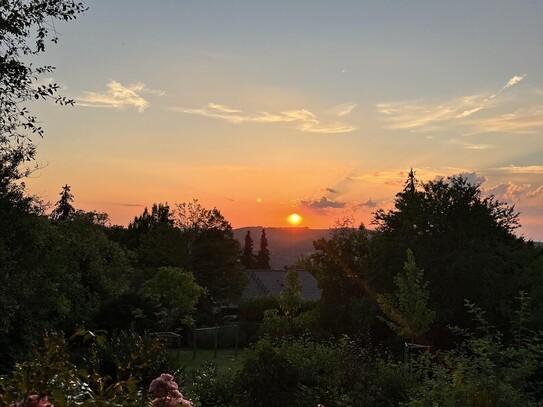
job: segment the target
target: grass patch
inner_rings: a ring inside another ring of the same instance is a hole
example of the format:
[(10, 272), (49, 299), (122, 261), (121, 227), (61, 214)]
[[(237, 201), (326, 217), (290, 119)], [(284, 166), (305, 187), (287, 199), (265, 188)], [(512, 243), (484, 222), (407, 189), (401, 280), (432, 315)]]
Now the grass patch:
[(193, 350), (188, 348), (180, 348), (178, 349), (170, 349), (169, 352), (171, 358), (180, 368), (184, 367), (185, 371), (191, 371), (200, 367), (204, 364), (210, 362), (215, 364), (219, 373), (224, 372), (228, 369), (238, 370), (241, 365), (241, 359), (243, 351), (244, 350), (238, 349), (237, 357), (235, 357), (235, 349), (219, 349), (217, 352), (217, 358), (214, 358), (214, 349), (198, 349), (196, 352), (196, 358), (193, 360)]

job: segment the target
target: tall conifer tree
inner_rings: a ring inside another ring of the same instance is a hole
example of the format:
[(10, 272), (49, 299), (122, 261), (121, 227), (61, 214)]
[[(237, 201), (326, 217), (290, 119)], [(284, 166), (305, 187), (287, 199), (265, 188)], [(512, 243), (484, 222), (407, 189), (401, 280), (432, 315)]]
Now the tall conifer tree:
[(54, 209), (51, 214), (51, 217), (56, 220), (64, 220), (68, 219), (75, 213), (75, 209), (71, 203), (73, 200), (73, 195), (71, 192), (71, 187), (67, 184), (62, 187), (62, 191), (59, 195), (61, 196)]
[(265, 229), (263, 229), (262, 232), (260, 244), (260, 249), (257, 256), (257, 262), (256, 266), (260, 269), (271, 269), (270, 262), (270, 253), (268, 249), (268, 241), (267, 241)]
[(245, 237), (245, 242), (242, 257), (242, 263), (245, 268), (248, 269), (254, 268), (256, 261), (255, 256), (253, 253), (253, 247), (254, 243), (249, 230)]

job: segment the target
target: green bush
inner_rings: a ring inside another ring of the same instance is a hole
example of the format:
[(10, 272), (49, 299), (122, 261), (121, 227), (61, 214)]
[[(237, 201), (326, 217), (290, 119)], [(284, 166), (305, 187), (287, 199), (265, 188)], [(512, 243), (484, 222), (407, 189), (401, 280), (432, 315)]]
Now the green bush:
[[(323, 342), (317, 342), (308, 337), (299, 339), (287, 338), (273, 343), (268, 339), (262, 339), (244, 353), (243, 367), (237, 378), (238, 387), (243, 395), (244, 406), (269, 407), (279, 406), (286, 407), (302, 407), (322, 404), (328, 407), (359, 407), (391, 404), (374, 404), (380, 396), (384, 403), (388, 401), (378, 390), (380, 382), (375, 377), (376, 362), (373, 350), (359, 346), (356, 342), (345, 337), (338, 340)], [(403, 393), (407, 395), (406, 386)]]
[[(139, 407), (148, 407), (149, 399), (139, 386), (141, 367), (140, 363), (131, 363), (138, 358), (131, 359), (128, 355), (124, 358), (122, 375), (117, 373), (115, 377), (101, 374), (97, 369), (90, 371), (78, 368), (69, 361), (68, 345), (61, 334), (53, 333), (45, 333), (43, 346), (34, 349), (31, 361), (16, 364), (11, 374), (0, 377), (0, 407), (13, 406), (22, 400), (28, 400), (28, 396), (39, 398), (46, 397), (57, 407), (80, 407), (109, 405)], [(108, 361), (99, 359), (100, 353), (91, 349), (90, 354), (95, 366), (106, 366)], [(107, 347), (104, 337), (86, 333), (86, 338), (93, 338), (99, 347)], [(115, 355), (116, 360), (121, 360)]]
[(465, 302), (477, 326), (475, 330), (464, 330), (457, 328), (452, 329), (464, 337), (464, 341), (458, 348), (443, 353), (440, 358), (432, 364), (428, 375), (417, 392), (412, 392), (409, 407), (422, 407), (438, 405), (447, 407), (462, 405), (476, 407), (516, 407), (541, 405), (540, 394), (535, 393), (542, 387), (541, 370), (543, 359), (543, 339), (540, 333), (534, 333), (524, 328), (521, 322), (527, 320), (526, 309), (527, 298), (522, 292), (520, 296), (521, 308), (517, 313), (519, 317), (518, 325), (511, 330), (517, 333), (513, 343), (506, 343), (501, 334), (488, 324), (483, 311), (472, 304)]
[(148, 335), (140, 335), (132, 331), (121, 331), (113, 333), (109, 338), (103, 338), (94, 341), (90, 347), (85, 360), (89, 378), (96, 376), (102, 378), (107, 378), (110, 383), (135, 379), (139, 382), (148, 383), (165, 371), (172, 371), (168, 364), (167, 353), (162, 343), (158, 338)]
[(206, 363), (200, 369), (196, 369), (193, 373), (192, 380), (192, 389), (195, 398), (202, 406), (209, 407), (219, 407), (234, 406), (237, 395), (235, 376), (230, 370), (222, 374), (218, 373), (215, 363)]
[(299, 379), (297, 375), (297, 370), (284, 354), (268, 340), (264, 339), (256, 343), (249, 349), (244, 352), (244, 359), (242, 367), (237, 378), (238, 387), (240, 394), (246, 405), (257, 407), (283, 407), (291, 405), (295, 399)]

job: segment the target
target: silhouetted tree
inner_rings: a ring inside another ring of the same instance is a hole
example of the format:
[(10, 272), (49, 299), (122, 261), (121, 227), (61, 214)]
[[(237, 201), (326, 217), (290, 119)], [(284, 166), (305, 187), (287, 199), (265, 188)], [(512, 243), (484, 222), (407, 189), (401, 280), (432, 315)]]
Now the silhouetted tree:
[(75, 213), (75, 209), (71, 203), (73, 200), (73, 195), (71, 192), (71, 187), (67, 184), (62, 187), (62, 192), (59, 194), (60, 198), (56, 205), (51, 214), (51, 218), (55, 220), (65, 220), (70, 218)]
[(376, 232), (371, 241), (371, 265), (363, 273), (365, 280), (369, 281), (375, 291), (382, 293), (394, 291), (394, 277), (402, 272), (404, 255), (407, 249), (412, 249), (419, 266), (425, 270), (425, 277), (429, 283), (430, 294), (429, 305), (436, 313), (433, 336), (437, 345), (442, 340), (447, 341), (446, 325), (466, 325), (465, 321), (469, 319), (464, 306), (464, 299), (475, 301), (488, 311), (488, 318), (500, 328), (507, 329), (508, 321), (513, 317), (510, 302), (520, 290), (529, 291), (536, 301), (542, 301), (541, 294), (534, 288), (540, 286), (542, 281), (541, 273), (535, 272), (535, 267), (541, 262), (535, 250), (521, 238), (516, 237), (513, 232), (519, 227), (518, 216), (513, 207), (490, 196), (483, 196), (480, 185), (471, 183), (461, 175), (430, 181), (426, 183), (415, 183), (412, 171), (404, 188), (396, 197), (394, 208), (388, 211), (378, 210), (375, 215)]
[(324, 336), (344, 334), (354, 334), (358, 331), (378, 322), (376, 318), (377, 308), (373, 299), (364, 301), (367, 297), (372, 298), (372, 293), (367, 280), (361, 277), (367, 268), (370, 260), (370, 244), (369, 233), (362, 223), (358, 228), (351, 219), (346, 219), (339, 222), (333, 230), (331, 238), (327, 239), (322, 238), (314, 242), (316, 252), (304, 260), (303, 267), (309, 270), (317, 280), (322, 290), (320, 325)]
[(30, 57), (45, 52), (47, 39), (56, 44), (58, 38), (55, 28), (55, 20), (71, 20), (86, 9), (83, 3), (70, 0), (35, 0), (31, 1), (2, 1), (0, 19), (0, 155), (4, 161), (15, 153), (26, 161), (34, 158), (35, 148), (30, 139), (31, 134), (43, 135), (43, 130), (38, 124), (37, 118), (22, 104), (37, 99), (51, 99), (60, 104), (73, 104), (73, 101), (57, 95), (59, 88), (58, 84), (38, 84), (38, 78), (45, 76), (50, 76), (55, 67), (49, 66), (37, 66), (33, 64)]
[(248, 230), (245, 238), (244, 247), (242, 255), (242, 265), (246, 268), (244, 269), (249, 269), (254, 268), (255, 264), (255, 256), (253, 252), (253, 246), (254, 242), (250, 234), (250, 230)]
[(247, 278), (238, 259), (241, 249), (239, 243), (233, 236), (232, 227), (216, 207), (210, 210), (204, 208), (196, 199), (191, 202), (177, 204), (175, 223), (182, 233), (182, 245), (181, 249), (185, 257), (182, 267), (186, 270), (193, 273), (198, 284), (207, 289), (205, 300), (210, 304), (230, 303), (239, 299), (247, 282)]
[(141, 215), (135, 217), (133, 221), (129, 224), (128, 229), (134, 233), (144, 233), (159, 225), (173, 226), (173, 215), (168, 204), (159, 203), (159, 204), (154, 203), (150, 213), (147, 207), (146, 207)]
[[(35, 339), (67, 314), (78, 315), (70, 310), (70, 301), (65, 300), (66, 294), (63, 290), (63, 285), (71, 276), (62, 272), (70, 269), (56, 262), (47, 262), (50, 258), (55, 256), (59, 243), (47, 218), (37, 215), (43, 213), (43, 207), (37, 200), (27, 196), (22, 179), (30, 174), (31, 169), (22, 167), (35, 156), (35, 146), (31, 139), (31, 135), (43, 136), (43, 130), (38, 124), (37, 119), (24, 104), (41, 99), (51, 99), (60, 104), (70, 104), (74, 102), (57, 95), (59, 86), (55, 84), (39, 84), (39, 79), (50, 75), (54, 68), (50, 66), (35, 66), (32, 57), (43, 52), (48, 39), (56, 43), (58, 39), (54, 27), (56, 20), (72, 20), (86, 8), (82, 3), (70, 0), (0, 1), (0, 337), (0, 365), (12, 362), (20, 351), (25, 352)], [(79, 298), (86, 296), (80, 293)]]
[(265, 229), (262, 229), (262, 233), (260, 241), (260, 249), (257, 255), (256, 264), (256, 268), (261, 269), (271, 269), (270, 262), (270, 253), (268, 249), (268, 241), (267, 241)]
[[(144, 270), (146, 274), (153, 275), (158, 267), (165, 267), (169, 266), (178, 267), (182, 267), (185, 256), (182, 247), (182, 235), (180, 230), (174, 226), (174, 215), (167, 203), (152, 204), (151, 212), (146, 207), (141, 215), (135, 217), (128, 227), (126, 245), (135, 251), (140, 268)], [(123, 234), (118, 234), (122, 240)]]
[(406, 193), (410, 193), (412, 194), (416, 192), (418, 181), (415, 176), (415, 173), (411, 167), (409, 174), (408, 173), (408, 178), (405, 183), (404, 190)]

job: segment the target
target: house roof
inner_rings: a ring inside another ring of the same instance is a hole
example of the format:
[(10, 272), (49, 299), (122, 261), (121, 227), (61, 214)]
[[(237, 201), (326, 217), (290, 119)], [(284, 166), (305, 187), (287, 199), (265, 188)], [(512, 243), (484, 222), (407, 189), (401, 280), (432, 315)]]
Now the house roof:
[[(251, 269), (246, 271), (250, 281), (243, 293), (242, 299), (251, 299), (270, 295), (278, 297), (284, 286), (284, 283), (288, 270), (283, 270)], [(302, 298), (305, 300), (319, 300), (321, 297), (321, 291), (315, 278), (306, 270), (297, 271), (302, 288)]]

